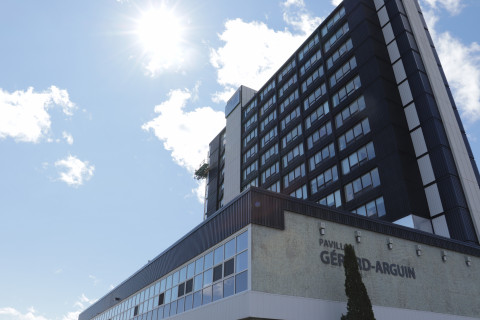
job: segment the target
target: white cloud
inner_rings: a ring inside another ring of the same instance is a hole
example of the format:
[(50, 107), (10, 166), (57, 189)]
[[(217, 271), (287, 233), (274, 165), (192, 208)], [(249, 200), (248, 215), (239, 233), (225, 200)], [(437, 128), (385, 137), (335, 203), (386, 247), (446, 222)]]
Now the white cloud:
[(72, 145), (74, 140), (72, 135), (71, 134), (64, 131), (63, 130), (62, 135), (66, 142), (70, 145)]
[(225, 125), (225, 116), (223, 112), (216, 111), (209, 107), (205, 107), (197, 108), (190, 112), (186, 112), (184, 109), (188, 102), (191, 102), (193, 96), (191, 91), (187, 89), (182, 90), (178, 89), (169, 91), (168, 99), (155, 107), (155, 113), (159, 114), (156, 118), (144, 124), (141, 128), (148, 131), (152, 130), (157, 138), (162, 141), (165, 149), (172, 152), (172, 157), (176, 163), (193, 173), (194, 171), (206, 157), (208, 152), (208, 144), (219, 132)]
[(60, 169), (59, 174), (59, 179), (64, 182), (71, 186), (76, 187), (81, 185), (92, 178), (95, 168), (93, 165), (89, 165), (89, 161), (83, 161), (79, 160), (76, 156), (69, 155), (67, 158), (59, 160), (55, 162), (55, 167), (64, 169), (62, 170)]
[[(430, 10), (424, 10), (424, 15), (435, 45), (457, 106), (462, 116), (468, 123), (472, 123), (480, 119), (480, 45), (475, 42), (468, 44), (464, 43), (449, 32), (437, 32), (437, 23), (439, 19), (437, 7), (430, 7)], [(451, 2), (448, 1), (440, 1), (442, 4)], [(457, 0), (458, 6), (461, 6), (461, 2)], [(429, 5), (431, 1), (425, 0)], [(447, 11), (450, 8), (446, 6)]]
[(256, 21), (246, 22), (241, 19), (228, 20), (225, 24), (225, 30), (219, 35), (219, 39), (225, 44), (221, 47), (210, 50), (210, 62), (217, 71), (217, 81), (224, 89), (220, 92), (216, 92), (212, 98), (214, 102), (226, 102), (240, 85), (245, 85), (254, 89), (259, 89), (272, 75), (284, 63), (320, 22), (320, 18), (314, 17), (306, 10), (303, 0), (288, 0), (282, 4), (284, 11), (283, 20), (294, 29), (299, 30), (301, 33), (293, 33), (287, 29), (279, 31), (269, 28), (265, 23)]
[(464, 5), (461, 0), (422, 0), (425, 1), (431, 8), (436, 9), (440, 7), (444, 8), (452, 14), (459, 14), (464, 7)]
[(307, 9), (303, 0), (288, 0), (281, 4), (284, 10), (283, 17), (284, 21), (295, 29), (299, 30), (305, 35), (310, 35), (316, 28), (321, 23), (322, 19), (318, 17), (313, 17)]
[(55, 86), (52, 86), (43, 92), (37, 92), (31, 87), (24, 91), (19, 90), (12, 93), (0, 89), (0, 139), (10, 137), (19, 142), (30, 142), (37, 143), (41, 140), (49, 135), (51, 126), (51, 119), (48, 110), (54, 107), (60, 107), (65, 115), (71, 116), (76, 107), (74, 103), (70, 101), (68, 91), (60, 89)]
[(331, 0), (332, 5), (334, 6), (338, 6), (342, 1), (343, 0)]
[(5, 308), (0, 308), (0, 318), (3, 320), (47, 320), (49, 319), (41, 315), (38, 315), (36, 311), (33, 307), (28, 308), (27, 313), (22, 313), (19, 311), (13, 308), (9, 307), (3, 307)]
[(82, 294), (78, 301), (75, 302), (74, 305), (77, 309), (76, 311), (72, 311), (67, 313), (67, 314), (62, 317), (62, 320), (78, 320), (78, 317), (81, 312), (85, 309), (91, 305), (96, 302), (96, 300), (87, 298), (84, 293)]

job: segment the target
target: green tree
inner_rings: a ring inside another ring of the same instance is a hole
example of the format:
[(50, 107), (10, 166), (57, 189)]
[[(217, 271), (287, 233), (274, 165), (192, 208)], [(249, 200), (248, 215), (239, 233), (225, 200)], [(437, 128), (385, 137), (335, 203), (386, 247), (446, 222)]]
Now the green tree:
[(342, 315), (341, 320), (375, 320), (371, 302), (360, 274), (356, 255), (352, 245), (345, 245), (344, 251), (345, 251), (344, 259), (345, 281), (345, 291), (348, 298), (347, 307), (347, 315)]

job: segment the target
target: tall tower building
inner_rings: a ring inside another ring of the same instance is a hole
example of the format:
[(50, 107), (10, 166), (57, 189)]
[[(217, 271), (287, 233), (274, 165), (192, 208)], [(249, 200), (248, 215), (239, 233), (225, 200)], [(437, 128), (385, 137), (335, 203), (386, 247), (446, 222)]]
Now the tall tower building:
[(345, 0), (264, 85), (258, 92), (242, 86), (226, 104), (227, 127), (210, 143), (209, 173), (206, 212), (207, 217), (250, 186), (256, 186), (363, 215), (405, 225), (462, 241), (478, 243), (480, 228), (480, 205), (479, 174), (449, 86), (417, 0)]
[(227, 125), (210, 144), (208, 187), (205, 220), (80, 314), (78, 320), (196, 320), (200, 319), (237, 320), (280, 320), (340, 319), (347, 310), (343, 264), (345, 243), (354, 245), (363, 279), (371, 300), (376, 319), (449, 319), (453, 320), (478, 319), (480, 312), (480, 248), (479, 244), (480, 206), (479, 175), (454, 102), (417, 0), (344, 0), (258, 92), (242, 85), (226, 105)]

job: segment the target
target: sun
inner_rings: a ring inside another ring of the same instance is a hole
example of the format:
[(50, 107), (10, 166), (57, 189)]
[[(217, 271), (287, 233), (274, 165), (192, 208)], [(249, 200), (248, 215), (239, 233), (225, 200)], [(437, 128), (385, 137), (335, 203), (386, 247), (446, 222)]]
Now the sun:
[(167, 59), (180, 53), (183, 36), (183, 28), (180, 17), (171, 9), (164, 6), (156, 7), (142, 13), (140, 18), (137, 21), (137, 27), (135, 32), (144, 50), (149, 54), (162, 58)]

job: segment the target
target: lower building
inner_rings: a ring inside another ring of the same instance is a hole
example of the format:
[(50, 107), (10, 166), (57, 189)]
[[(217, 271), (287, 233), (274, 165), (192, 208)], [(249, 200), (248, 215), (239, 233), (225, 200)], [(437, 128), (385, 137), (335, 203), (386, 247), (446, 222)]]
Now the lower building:
[(344, 291), (343, 249), (345, 244), (353, 244), (358, 258), (360, 271), (373, 305), (376, 319), (443, 319), (480, 319), (480, 247), (416, 230), (326, 207), (253, 187), (238, 196), (133, 275), (80, 314), (79, 320), (101, 320), (216, 319), (228, 320), (251, 319), (340, 319), (342, 313), (346, 313), (346, 297)]

